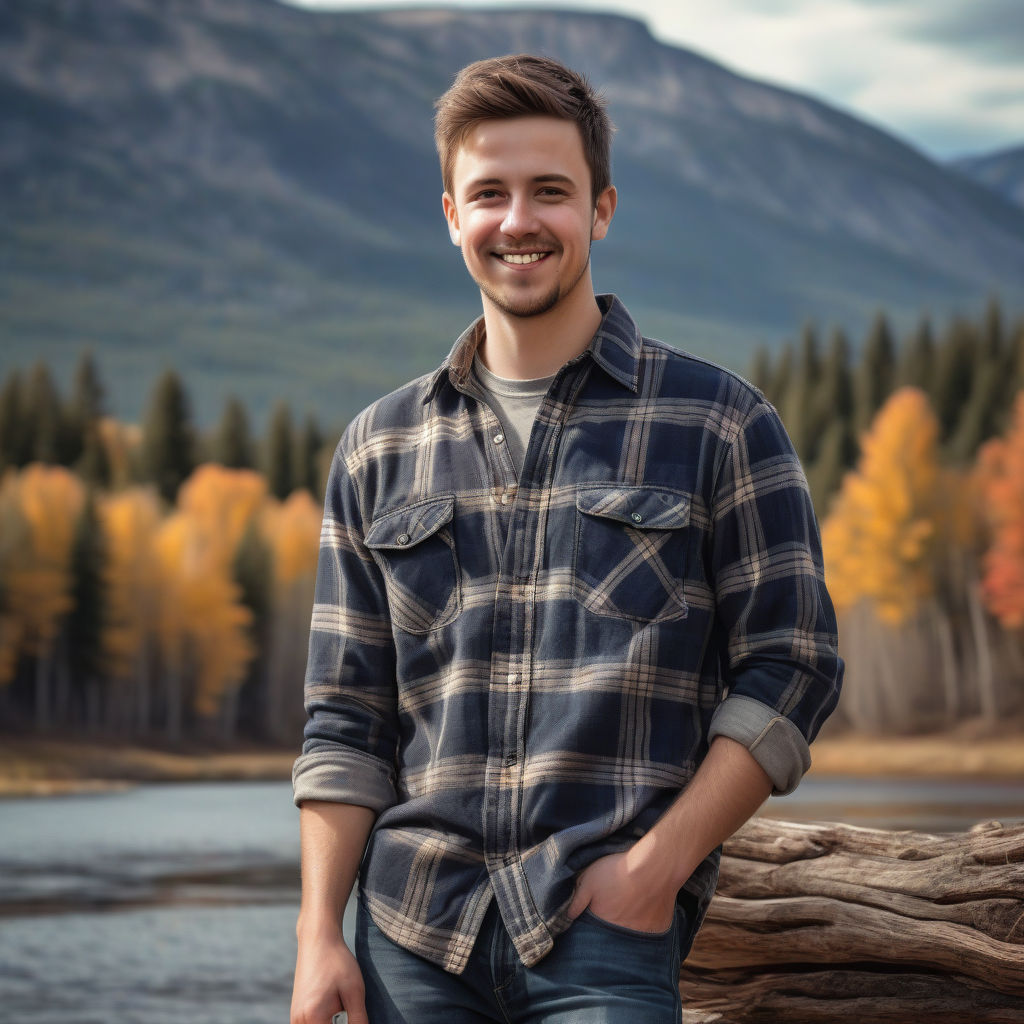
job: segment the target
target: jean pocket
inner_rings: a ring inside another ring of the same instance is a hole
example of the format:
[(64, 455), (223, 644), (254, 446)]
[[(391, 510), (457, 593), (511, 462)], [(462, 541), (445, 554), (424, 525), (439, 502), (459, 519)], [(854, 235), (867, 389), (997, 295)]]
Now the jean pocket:
[(390, 511), (373, 521), (364, 541), (383, 571), (388, 597), (389, 608), (393, 624), (406, 632), (420, 634), (429, 632), (450, 622), (459, 615), (461, 599), (458, 564), (452, 529), (454, 514), (454, 495), (448, 494), (424, 500)]
[(600, 484), (579, 488), (576, 501), (577, 514), (573, 561), (573, 582), (576, 599), (592, 613), (650, 623), (686, 618), (688, 611), (684, 590), (688, 546), (690, 541), (690, 496), (665, 487)]
[(580, 915), (580, 919), (586, 919), (596, 927), (620, 935), (652, 942), (661, 942), (669, 940), (672, 936), (675, 928), (675, 917), (668, 928), (661, 932), (647, 932), (629, 928), (609, 921), (600, 917), (587, 907)]

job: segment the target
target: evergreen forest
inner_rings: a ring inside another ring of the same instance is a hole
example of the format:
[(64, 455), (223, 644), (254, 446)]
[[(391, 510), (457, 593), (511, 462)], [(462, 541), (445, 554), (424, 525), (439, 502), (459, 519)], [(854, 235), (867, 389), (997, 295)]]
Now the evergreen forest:
[[(167, 741), (234, 741), (294, 745), (302, 732), (301, 692), (319, 540), (323, 484), (336, 437), (326, 437), (312, 415), (297, 424), (287, 404), (277, 403), (260, 438), (254, 436), (244, 403), (229, 397), (214, 429), (200, 432), (193, 423), (185, 383), (171, 370), (154, 382), (141, 424), (126, 424), (107, 414), (102, 382), (91, 354), (84, 353), (65, 396), (44, 361), (9, 373), (0, 391), (0, 729)], [(1024, 710), (1024, 321), (1008, 324), (995, 300), (976, 318), (957, 317), (936, 328), (925, 318), (909, 336), (897, 338), (882, 313), (862, 340), (805, 326), (797, 343), (758, 351), (746, 375), (780, 411), (804, 466), (821, 523), (827, 581), (837, 609), (847, 677), (840, 709), (829, 726), (902, 733), (944, 728), (970, 717), (995, 723)]]

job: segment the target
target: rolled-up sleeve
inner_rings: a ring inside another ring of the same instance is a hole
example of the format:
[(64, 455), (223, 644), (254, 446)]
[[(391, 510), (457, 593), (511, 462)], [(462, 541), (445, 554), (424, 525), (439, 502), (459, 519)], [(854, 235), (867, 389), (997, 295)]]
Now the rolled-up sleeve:
[(722, 734), (743, 744), (771, 778), (776, 794), (792, 792), (810, 765), (809, 744), (838, 701), (843, 671), (839, 656), (836, 617), (825, 585), (820, 536), (803, 470), (774, 408), (761, 401), (744, 418), (728, 451), (717, 481), (713, 510), (712, 567), (715, 579), (717, 628), (724, 634), (726, 696), (711, 718), (709, 741)]
[(346, 461), (346, 434), (335, 453), (327, 486), (305, 684), (305, 706), (307, 714), (302, 751), (292, 769), (294, 803), (309, 799), (351, 803), (369, 807), (378, 813), (395, 802), (396, 701), (395, 656), (385, 585), (381, 570), (364, 544), (358, 493)]

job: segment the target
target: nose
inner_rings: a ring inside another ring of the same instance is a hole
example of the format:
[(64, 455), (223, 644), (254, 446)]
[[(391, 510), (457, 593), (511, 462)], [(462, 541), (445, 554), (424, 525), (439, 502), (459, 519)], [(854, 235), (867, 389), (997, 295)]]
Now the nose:
[(538, 228), (537, 218), (533, 205), (527, 196), (514, 194), (510, 197), (501, 226), (503, 233), (512, 237), (523, 237), (537, 232)]

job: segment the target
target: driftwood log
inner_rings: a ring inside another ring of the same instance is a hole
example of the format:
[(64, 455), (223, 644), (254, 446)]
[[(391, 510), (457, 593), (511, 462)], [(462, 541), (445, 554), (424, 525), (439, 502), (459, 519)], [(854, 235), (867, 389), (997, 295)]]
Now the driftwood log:
[(725, 845), (719, 889), (681, 975), (685, 1024), (747, 1024), (753, 1022), (796, 1024), (916, 1024), (935, 1019), (944, 1024), (1024, 1024), (1024, 824), (1005, 827), (994, 821), (957, 835), (892, 832), (834, 824), (797, 824), (757, 818), (748, 823)]

